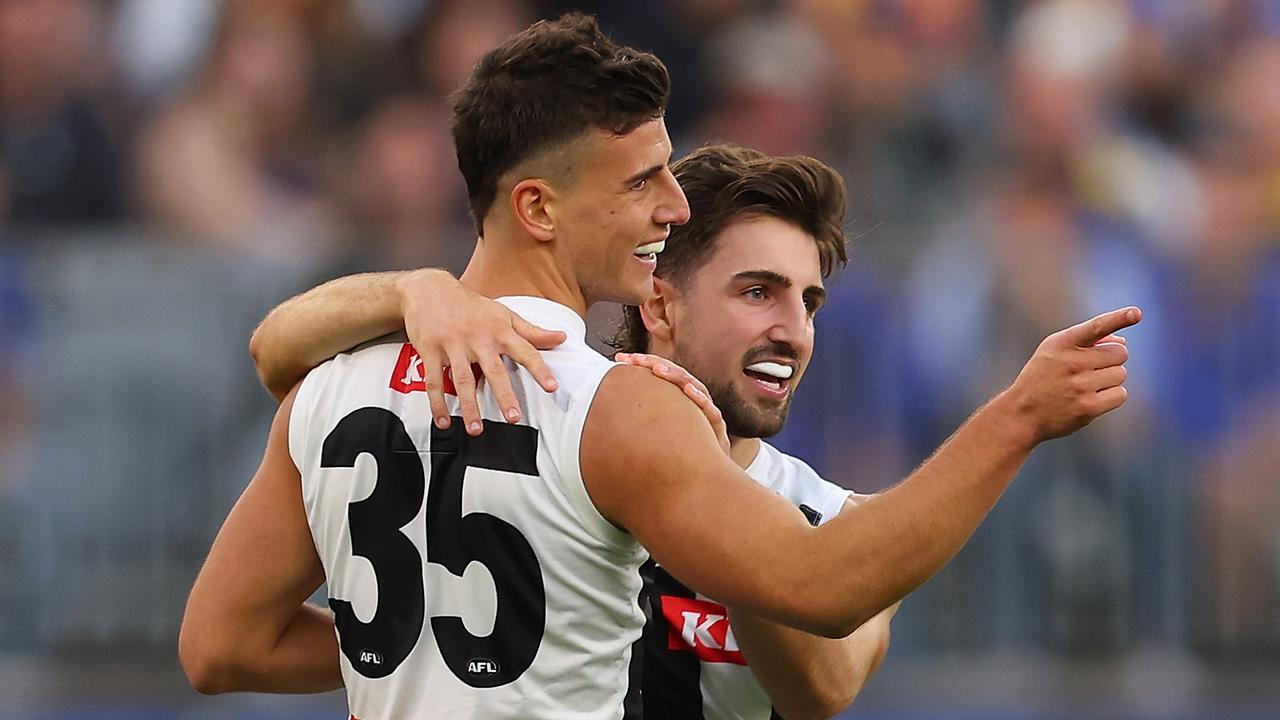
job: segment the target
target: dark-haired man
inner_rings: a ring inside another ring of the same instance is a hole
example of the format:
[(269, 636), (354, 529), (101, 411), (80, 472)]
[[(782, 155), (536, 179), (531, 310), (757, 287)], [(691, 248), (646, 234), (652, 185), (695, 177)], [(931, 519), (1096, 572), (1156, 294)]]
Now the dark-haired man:
[[(334, 669), (309, 665), (310, 676), (286, 665), (325, 650), (321, 614), (297, 608), (324, 575), (328, 580), (352, 713), (362, 718), (455, 715), (502, 717), (618, 717), (622, 712), (631, 642), (641, 635), (637, 571), (646, 547), (671, 575), (730, 606), (827, 637), (843, 638), (924, 581), (956, 552), (1038, 442), (1070, 432), (1123, 402), (1123, 345), (1097, 342), (1138, 319), (1136, 308), (1117, 311), (1049, 338), (1012, 386), (980, 411), (912, 478), (818, 526), (744, 472), (722, 451), (697, 388), (681, 390), (643, 368), (614, 365), (585, 347), (582, 314), (601, 298), (642, 304), (664, 226), (683, 222), (689, 210), (666, 164), (671, 149), (659, 118), (631, 126), (593, 120), (514, 151), (500, 172), (472, 173), (462, 159), (474, 206), (490, 194), (474, 184), (487, 176), (496, 186), (493, 205), (475, 207), (483, 234), (462, 282), (503, 302), (530, 321), (567, 332), (568, 342), (543, 356), (562, 384), (553, 395), (544, 395), (524, 369), (511, 376), (526, 414), (515, 426), (493, 421), (503, 417), (494, 390), (479, 393), (483, 435), (436, 427), (414, 391), (449, 386), (406, 345), (394, 343), (358, 349), (321, 366), (284, 400), (261, 469), (225, 525), (191, 596), (183, 634), (183, 663), (201, 688), (318, 689), (335, 684)], [(564, 58), (547, 51), (538, 35), (582, 32), (584, 20), (569, 18), (519, 34), (483, 60), (458, 105), (508, 109), (484, 117), (537, 118), (509, 107), (512, 85), (562, 77)], [(775, 379), (750, 379), (776, 400), (802, 365), (773, 344), (746, 369)], [(638, 56), (606, 45), (592, 26), (572, 46), (572, 59), (597, 58), (611, 81), (636, 77), (615, 67)], [(750, 531), (709, 525), (700, 510), (712, 507), (722, 516), (751, 519)], [(811, 336), (814, 305), (787, 303), (793, 321)], [(235, 644), (251, 633), (264, 658)], [(466, 132), (456, 134), (460, 158), (469, 154)], [(795, 286), (820, 287), (817, 270)]]
[[(640, 306), (629, 306), (614, 343), (619, 359), (647, 366), (660, 376), (680, 383), (681, 365), (721, 411), (734, 461), (756, 480), (796, 506), (813, 525), (820, 525), (860, 499), (822, 478), (805, 463), (761, 441), (782, 431), (795, 389), (805, 373), (814, 345), (813, 319), (825, 300), (824, 279), (847, 258), (841, 225), (845, 204), (843, 182), (831, 167), (808, 157), (773, 157), (740, 147), (716, 146), (700, 149), (672, 166), (691, 205), (691, 222), (674, 229), (667, 249), (659, 258), (652, 296)], [(647, 621), (644, 636), (643, 713), (648, 718), (726, 718), (766, 720), (772, 717), (828, 717), (844, 709), (878, 667), (887, 649), (892, 606), (843, 639), (826, 639), (770, 622), (696, 593), (652, 560), (643, 567)]]
[[(812, 350), (812, 319), (825, 295), (823, 279), (846, 258), (841, 223), (845, 205), (843, 183), (833, 169), (809, 157), (778, 158), (735, 146), (714, 146), (697, 151), (671, 168), (687, 193), (693, 220), (676, 228), (658, 261), (653, 295), (641, 307), (631, 306), (615, 343), (625, 353), (653, 353), (697, 370), (694, 378), (652, 356), (634, 355), (627, 360), (652, 367), (660, 377), (707, 394), (723, 412), (733, 460), (757, 481), (788, 499), (815, 525), (830, 519), (852, 500), (849, 492), (820, 478), (809, 466), (759, 441), (779, 432)], [(881, 613), (847, 637), (833, 640), (798, 631), (734, 610), (732, 624), (724, 606), (696, 594), (651, 561), (643, 569), (646, 624), (643, 647), (643, 716), (651, 718), (713, 717), (769, 719), (775, 709), (785, 717), (829, 716), (845, 708), (878, 666), (887, 647), (892, 609)], [(302, 295), (271, 314), (258, 331), (272, 340), (258, 345), (258, 359), (273, 368), (262, 377), (274, 394), (282, 397), (309, 368), (307, 358), (334, 354), (402, 321), (390, 290), (378, 290), (376, 275), (349, 279), (343, 284), (365, 283), (362, 298), (375, 300), (354, 316), (336, 317), (349, 302), (333, 285)], [(790, 375), (770, 382), (769, 373)]]

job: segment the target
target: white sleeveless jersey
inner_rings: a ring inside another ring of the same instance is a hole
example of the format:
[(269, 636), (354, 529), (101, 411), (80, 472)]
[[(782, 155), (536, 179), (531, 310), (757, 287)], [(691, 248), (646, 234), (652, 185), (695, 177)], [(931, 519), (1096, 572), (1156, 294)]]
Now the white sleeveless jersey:
[(535, 325), (568, 332), (568, 342), (543, 355), (561, 385), (555, 394), (546, 394), (523, 368), (510, 372), (524, 415), (519, 425), (507, 425), (487, 384), (480, 395), (485, 431), (476, 438), (464, 434), (456, 397), (447, 397), (455, 419), (449, 430), (434, 429), (418, 357), (402, 342), (371, 345), (339, 356), (314, 370), (300, 386), (291, 417), (289, 448), (300, 473), (307, 518), (325, 573), (342, 652), (341, 662), (351, 715), (360, 720), (500, 718), (619, 718), (628, 688), (630, 651), (645, 621), (638, 603), (643, 549), (599, 514), (588, 496), (580, 474), (579, 445), (584, 421), (600, 381), (614, 364), (586, 346), (584, 321), (568, 308), (541, 298), (517, 297), (500, 300)]
[[(644, 566), (646, 624), (643, 645), (642, 713), (635, 707), (628, 717), (655, 720), (703, 719), (710, 720), (768, 720), (777, 717), (767, 694), (754, 677), (734, 637), (726, 607), (684, 586), (652, 560)], [(862, 497), (822, 479), (809, 465), (762, 442), (758, 454), (746, 471), (753, 479), (777, 492), (800, 510), (814, 526), (835, 517), (849, 497), (857, 500)]]

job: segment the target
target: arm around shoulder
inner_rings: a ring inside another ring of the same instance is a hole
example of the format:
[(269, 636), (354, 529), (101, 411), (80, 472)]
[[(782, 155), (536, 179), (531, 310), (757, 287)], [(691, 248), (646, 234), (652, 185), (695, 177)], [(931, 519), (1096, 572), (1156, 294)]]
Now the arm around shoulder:
[[(720, 451), (707, 422), (678, 389), (638, 368), (612, 369), (601, 384), (583, 432), (582, 469), (589, 494), (607, 519), (631, 532), (671, 574), (699, 592), (767, 619), (829, 638), (843, 638), (923, 583), (955, 555), (999, 497), (1032, 448), (1018, 423), (1008, 421), (1000, 403), (978, 414), (949, 440), (930, 463), (905, 481), (813, 529), (791, 504), (752, 480)], [(992, 433), (1006, 438), (995, 443)]]
[[(286, 301), (272, 310), (259, 325), (251, 337), (249, 347), (260, 381), (278, 401), (313, 368), (333, 356), (359, 344), (403, 327), (399, 283), (409, 272), (385, 272), (353, 275), (332, 280)], [(428, 273), (445, 271), (425, 270), (419, 272)]]

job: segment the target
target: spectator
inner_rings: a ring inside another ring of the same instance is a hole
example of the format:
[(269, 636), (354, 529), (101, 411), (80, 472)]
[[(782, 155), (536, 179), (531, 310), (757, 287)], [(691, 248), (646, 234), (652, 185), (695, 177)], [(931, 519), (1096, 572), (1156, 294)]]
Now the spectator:
[(472, 250), (475, 230), (467, 213), (459, 212), (465, 205), (465, 192), (455, 167), (447, 117), (440, 103), (411, 95), (391, 99), (376, 108), (357, 133), (351, 173), (343, 175), (347, 215), (353, 225), (344, 268), (400, 269), (424, 266), (441, 266), (460, 274)]
[(21, 224), (115, 222), (123, 217), (120, 193), (120, 148), (98, 105), (98, 94), (107, 90), (101, 70), (110, 65), (102, 35), (105, 7), (95, 0), (7, 0), (0, 4), (0, 131), (0, 220)]
[(265, 0), (233, 0), (225, 6), (210, 53), (200, 77), (188, 93), (158, 113), (142, 134), (138, 156), (136, 189), (142, 210), (160, 232), (280, 262), (296, 263), (325, 254), (331, 217), (324, 197), (322, 140), (311, 123), (312, 98), (310, 82), (314, 55), (300, 22), (279, 4)]

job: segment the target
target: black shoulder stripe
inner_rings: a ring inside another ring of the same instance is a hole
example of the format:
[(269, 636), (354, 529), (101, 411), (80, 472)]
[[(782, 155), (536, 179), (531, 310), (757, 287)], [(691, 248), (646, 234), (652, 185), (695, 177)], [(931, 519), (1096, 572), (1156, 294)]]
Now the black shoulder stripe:
[(817, 527), (822, 519), (822, 514), (806, 504), (801, 504), (797, 507), (807, 519), (811, 526)]

